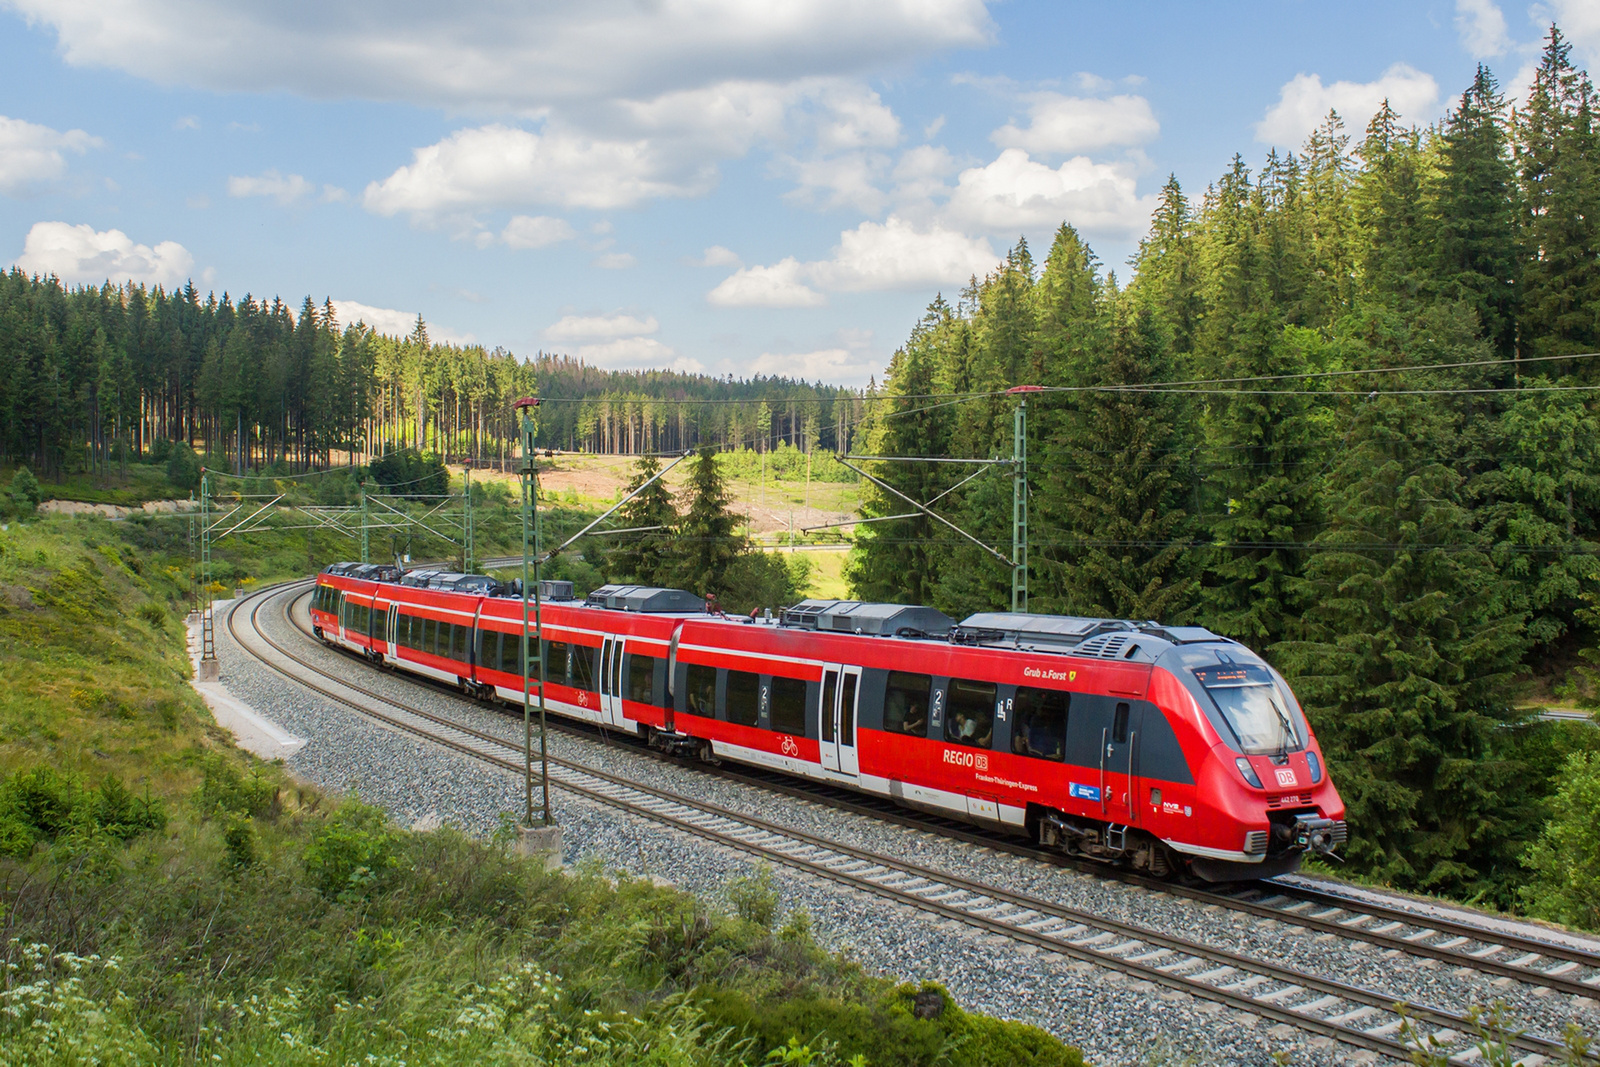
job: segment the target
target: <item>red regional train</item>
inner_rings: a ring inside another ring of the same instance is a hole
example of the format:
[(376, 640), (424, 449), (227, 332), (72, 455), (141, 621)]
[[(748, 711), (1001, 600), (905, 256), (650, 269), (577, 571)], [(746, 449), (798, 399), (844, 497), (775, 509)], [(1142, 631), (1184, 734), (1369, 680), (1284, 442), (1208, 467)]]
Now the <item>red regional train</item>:
[[(1019, 613), (982, 613), (957, 622), (929, 607), (810, 599), (765, 619), (724, 615), (684, 590), (612, 585), (576, 600), (569, 582), (541, 582), (547, 707), (555, 713), (632, 732), (667, 750), (764, 767), (890, 798), (902, 805), (1026, 835), (1043, 845), (1157, 874), (1221, 881), (1265, 877), (1292, 871), (1305, 853), (1332, 854), (1346, 839), (1344, 808), (1302, 710), (1282, 677), (1248, 648), (1202, 628)], [(319, 637), (383, 664), (458, 686), (477, 697), (522, 703), (520, 587), (484, 576), (335, 563), (320, 573), (310, 610)]]

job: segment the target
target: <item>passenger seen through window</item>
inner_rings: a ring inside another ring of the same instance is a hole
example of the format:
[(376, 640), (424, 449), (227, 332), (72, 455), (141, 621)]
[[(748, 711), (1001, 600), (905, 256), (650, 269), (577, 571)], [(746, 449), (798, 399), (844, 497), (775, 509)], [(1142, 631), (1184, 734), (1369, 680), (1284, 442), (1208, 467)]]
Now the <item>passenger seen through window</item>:
[(945, 734), (946, 741), (978, 748), (990, 748), (992, 743), (994, 706), (996, 693), (996, 684), (962, 679), (951, 679), (949, 684)]
[(1018, 689), (1015, 697), (1012, 733), (1012, 749), (1015, 754), (1063, 762), (1070, 694), (1060, 691), (1023, 687)]

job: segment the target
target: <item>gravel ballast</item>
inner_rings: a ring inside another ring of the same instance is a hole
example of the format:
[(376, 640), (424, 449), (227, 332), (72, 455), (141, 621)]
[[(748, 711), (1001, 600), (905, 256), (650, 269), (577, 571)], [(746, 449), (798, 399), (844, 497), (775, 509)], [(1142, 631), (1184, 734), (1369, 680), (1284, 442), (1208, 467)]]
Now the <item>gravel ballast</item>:
[[(873, 971), (908, 980), (939, 979), (969, 1008), (1042, 1025), (1105, 1065), (1174, 1062), (1272, 1064), (1274, 1051), (1292, 1052), (1294, 1063), (1347, 1063), (1373, 1059), (1370, 1054), (1060, 955), (1021, 947), (1012, 942), (775, 864), (772, 874), (785, 908), (809, 911), (819, 940), (847, 951)], [(1455, 1011), (1503, 999), (1523, 1027), (1553, 1035), (1571, 1018), (1590, 1032), (1600, 1028), (1595, 1004), (1449, 968), (1355, 942), (1083, 874), (728, 781), (593, 738), (551, 733), (551, 754), (766, 820), (1114, 919)], [(447, 823), (481, 835), (497, 827), (501, 813), (522, 811), (521, 778), (388, 728), (285, 680), (236, 647), (225, 621), (223, 607), (216, 628), (223, 683), (235, 697), (309, 743), (286, 762), (295, 773), (334, 793), (353, 789), (406, 825), (426, 827)], [(720, 897), (729, 881), (752, 870), (751, 856), (556, 790), (552, 800), (564, 832), (567, 862), (596, 861), (607, 869), (661, 878), (713, 900)], [(371, 669), (355, 658), (315, 645), (285, 621), (279, 600), (262, 608), (257, 619), (273, 639), (345, 679), (487, 732), (520, 740), (521, 720), (399, 676)]]

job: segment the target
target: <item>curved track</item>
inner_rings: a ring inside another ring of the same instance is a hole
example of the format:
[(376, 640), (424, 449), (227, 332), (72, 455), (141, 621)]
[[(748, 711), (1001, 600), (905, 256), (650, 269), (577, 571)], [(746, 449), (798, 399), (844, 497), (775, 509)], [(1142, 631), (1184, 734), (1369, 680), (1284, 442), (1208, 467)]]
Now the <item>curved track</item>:
[[(1391, 994), (1349, 985), (1164, 934), (825, 839), (567, 760), (551, 759), (553, 787), (747, 853), (1043, 950), (1085, 961), (1374, 1052), (1405, 1058), (1408, 1048), (1397, 1039), (1402, 1023)], [(226, 625), (240, 647), (274, 671), (365, 716), (506, 770), (521, 773), (521, 745), (373, 690), (348, 677), (337, 677), (271, 638), (256, 622), (267, 604), (281, 600), (284, 614), (311, 639), (291, 610), (305, 582), (259, 591), (233, 606)], [(1445, 954), (1450, 962), (1483, 970), (1488, 956), (1456, 955), (1451, 947), (1423, 945), (1438, 929), (1422, 937), (1397, 937), (1393, 929), (1359, 929), (1377, 913), (1337, 920), (1330, 914), (1300, 915), (1319, 906), (1314, 900), (1251, 901), (1194, 891), (1200, 899), (1314, 928), (1326, 926), (1346, 937), (1395, 939), (1402, 950), (1421, 955)], [(1447, 1010), (1420, 1006), (1407, 1009), (1421, 1031), (1435, 1034), (1446, 1048), (1463, 1053), (1471, 1021)], [(1584, 996), (1600, 995), (1600, 985), (1522, 967), (1517, 978), (1545, 986), (1572, 985)], [(1558, 1043), (1536, 1036), (1521, 1036), (1514, 1043), (1527, 1053), (1548, 1056), (1561, 1052)], [(1572, 966), (1600, 970), (1600, 960), (1590, 955)]]

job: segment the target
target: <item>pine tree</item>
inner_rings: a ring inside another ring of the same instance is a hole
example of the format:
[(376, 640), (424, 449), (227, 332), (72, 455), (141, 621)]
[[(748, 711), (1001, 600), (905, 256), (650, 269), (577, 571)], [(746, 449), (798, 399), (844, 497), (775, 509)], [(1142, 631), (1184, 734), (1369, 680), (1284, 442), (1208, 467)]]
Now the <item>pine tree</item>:
[(687, 488), (688, 504), (676, 529), (676, 544), (669, 570), (674, 585), (708, 595), (720, 594), (726, 590), (726, 576), (729, 566), (746, 548), (745, 540), (737, 531), (743, 519), (730, 510), (731, 499), (716, 460), (716, 448), (708, 445), (701, 448), (691, 466)]
[[(645, 585), (662, 585), (668, 581), (672, 552), (672, 532), (678, 525), (679, 517), (664, 479), (658, 479), (618, 511), (623, 528), (645, 531), (624, 536), (604, 558), (608, 580), (620, 580)], [(643, 455), (636, 463), (634, 475), (624, 490), (624, 496), (637, 490), (660, 471), (659, 461), (653, 455)]]
[(1435, 285), (1441, 298), (1467, 302), (1478, 314), (1481, 336), (1488, 339), (1496, 356), (1509, 359), (1516, 351), (1516, 304), (1519, 264), (1514, 197), (1516, 187), (1507, 144), (1505, 105), (1492, 74), (1480, 64), (1472, 85), (1463, 93), (1457, 109), (1448, 115), (1440, 140), (1440, 174), (1433, 191), (1432, 213), (1437, 221)]

